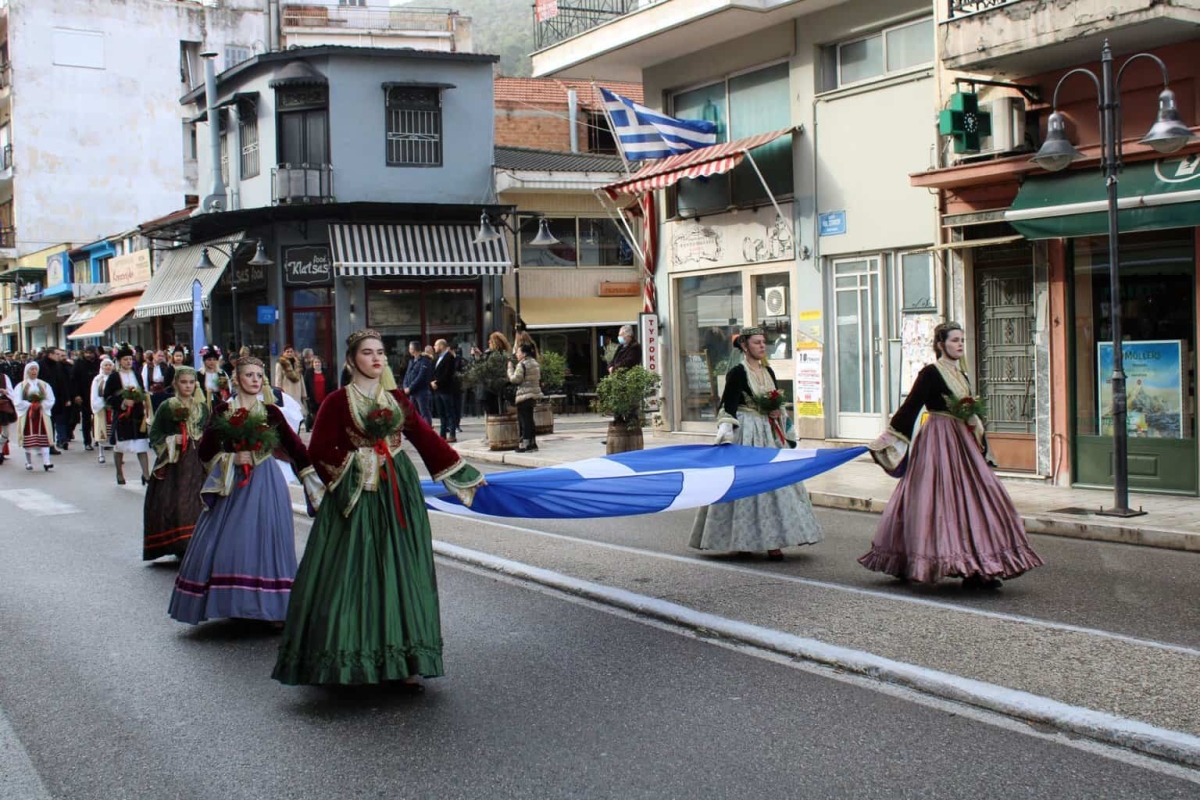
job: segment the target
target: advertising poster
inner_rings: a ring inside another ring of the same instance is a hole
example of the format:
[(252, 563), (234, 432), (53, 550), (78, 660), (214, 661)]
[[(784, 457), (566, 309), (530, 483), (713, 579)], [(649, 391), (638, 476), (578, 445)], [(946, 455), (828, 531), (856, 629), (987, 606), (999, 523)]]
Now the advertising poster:
[[(1124, 371), (1126, 375), (1127, 419), (1128, 436), (1144, 438), (1183, 438), (1182, 342), (1178, 340), (1157, 340), (1153, 341), (1125, 342), (1123, 347)], [(1098, 411), (1101, 435), (1111, 436), (1113, 432), (1111, 375), (1113, 368), (1113, 351), (1111, 342), (1098, 343)]]
[(795, 384), (796, 388), (795, 403), (796, 415), (804, 417), (823, 417), (823, 375), (822, 370), (823, 350), (815, 349), (797, 349), (795, 365)]

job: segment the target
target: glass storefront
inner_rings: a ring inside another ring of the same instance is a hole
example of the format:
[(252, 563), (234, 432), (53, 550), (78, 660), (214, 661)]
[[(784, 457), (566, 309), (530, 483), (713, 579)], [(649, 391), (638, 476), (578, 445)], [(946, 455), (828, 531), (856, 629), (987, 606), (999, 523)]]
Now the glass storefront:
[[(1128, 470), (1131, 489), (1195, 493), (1197, 488), (1195, 373), (1195, 235), (1191, 228), (1120, 236), (1121, 296), (1117, 311), (1121, 314), (1124, 361), (1127, 389)], [(1075, 480), (1077, 484), (1102, 486), (1112, 484), (1112, 314), (1107, 237), (1073, 239), (1073, 386)]]
[(454, 347), (469, 353), (472, 346), (485, 347), (480, 328), (479, 283), (466, 284), (369, 284), (367, 290), (367, 326), (381, 332), (393, 371), (400, 375), (409, 341), (418, 341), (426, 346), (439, 339), (445, 339)]
[(333, 351), (333, 327), (332, 290), (328, 287), (306, 287), (287, 289), (289, 314), (288, 339), (299, 354), (309, 348), (327, 364), (340, 363), (341, 358), (335, 358)]
[(679, 383), (683, 390), (681, 394), (681, 418), (683, 422), (710, 422), (716, 419), (716, 409), (726, 372), (740, 360), (740, 352), (731, 346), (733, 337), (744, 325), (743, 290), (744, 275), (740, 271), (720, 274), (680, 278), (676, 280), (676, 298), (678, 306), (678, 351), (681, 364)]
[(752, 324), (762, 327), (766, 331), (767, 357), (780, 389), (789, 402), (793, 402), (794, 356), (794, 345), (789, 311), (790, 279), (786, 272), (752, 276), (754, 291), (754, 314)]

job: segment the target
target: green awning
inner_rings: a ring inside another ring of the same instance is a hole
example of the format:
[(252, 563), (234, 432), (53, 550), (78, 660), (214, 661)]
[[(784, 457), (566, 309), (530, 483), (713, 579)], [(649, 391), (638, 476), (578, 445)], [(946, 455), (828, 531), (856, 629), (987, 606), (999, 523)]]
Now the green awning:
[[(1063, 174), (1031, 177), (1024, 182), (1012, 206), (1005, 214), (1005, 220), (1028, 239), (1043, 239), (1103, 235), (1108, 232), (1107, 211), (1107, 189), (1102, 172), (1097, 167)], [(1119, 229), (1122, 233), (1194, 226), (1200, 225), (1200, 153), (1128, 165), (1120, 175), (1118, 186)]]

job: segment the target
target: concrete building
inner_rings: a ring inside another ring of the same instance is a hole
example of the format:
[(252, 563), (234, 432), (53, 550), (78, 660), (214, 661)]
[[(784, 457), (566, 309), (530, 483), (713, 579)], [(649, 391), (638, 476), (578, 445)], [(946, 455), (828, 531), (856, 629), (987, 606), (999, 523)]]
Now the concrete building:
[[(470, 21), (446, 11), (390, 10), (386, 0), (348, 4), (334, 0), (311, 0), (302, 4), (265, 0), (125, 0), (116, 3), (87, 0), (5, 0), (0, 2), (0, 280), (5, 284), (0, 332), (9, 348), (64, 344), (78, 299), (95, 295), (91, 282), (105, 283), (104, 269), (76, 274), (72, 257), (49, 264), (60, 252), (193, 204), (199, 192), (198, 138), (178, 99), (203, 81), (202, 53), (215, 52), (218, 69), (227, 70), (259, 53), (295, 45), (339, 43), (470, 52)], [(7, 301), (18, 292), (33, 303), (23, 311), (24, 335), (18, 333), (15, 313)]]
[(1065, 485), (1104, 486), (1112, 483), (1111, 388), (1112, 319), (1104, 177), (1101, 170), (1096, 85), (1082, 74), (1071, 77), (1057, 94), (1057, 108), (1067, 117), (1066, 135), (1085, 156), (1065, 172), (1048, 173), (1029, 160), (1043, 140), (1059, 80), (1079, 66), (1100, 74), (1101, 49), (1110, 43), (1118, 70), (1135, 52), (1149, 52), (1163, 61), (1167, 75), (1150, 59), (1135, 60), (1120, 80), (1124, 167), (1118, 187), (1126, 211), (1119, 213), (1122, 324), (1129, 400), (1129, 484), (1133, 489), (1195, 494), (1200, 490), (1196, 422), (1197, 263), (1200, 241), (1200, 141), (1167, 158), (1137, 142), (1153, 124), (1159, 96), (1167, 78), (1184, 124), (1200, 131), (1200, 70), (1196, 59), (1200, 3), (1189, 1), (1113, 0), (1059, 4), (1017, 0), (981, 2), (957, 0), (938, 6), (937, 35), (941, 65), (940, 106), (961, 105), (963, 96), (989, 117), (992, 136), (966, 149), (959, 130), (947, 139), (937, 168), (913, 174), (912, 186), (937, 192), (940, 220), (938, 259), (949, 278), (949, 308), (967, 329), (975, 380), (990, 404), (989, 436), (1004, 465)]
[(168, 252), (133, 312), (134, 319), (155, 319), (161, 342), (190, 341), (193, 280), (200, 279), (210, 338), (223, 348), (245, 344), (270, 359), (288, 343), (320, 353), (330, 364), (340, 361), (341, 343), (351, 330), (368, 325), (381, 331), (397, 365), (408, 341), (443, 338), (469, 346), (502, 322), (500, 278), (511, 266), (504, 240), (484, 246), (473, 243), (482, 213), (497, 216), (511, 210), (496, 203), (493, 190), (492, 75), (495, 56), (416, 50), (322, 46), (259, 54), (214, 78), (215, 92), (202, 87), (183, 97), (185, 112), (197, 125), (199, 171), (205, 190), (196, 212), (144, 224), (140, 230), (160, 246), (184, 244)]
[(613, 188), (620, 197), (653, 194), (661, 223), (654, 259), (663, 346), (664, 398), (661, 424), (673, 429), (712, 431), (725, 372), (732, 362), (731, 337), (748, 325), (767, 328), (772, 366), (795, 404), (801, 438), (863, 440), (877, 435), (928, 357), (932, 327), (944, 312), (942, 281), (929, 249), (937, 240), (937, 197), (909, 184), (908, 174), (936, 165), (935, 11), (928, 0), (822, 2), (775, 0), (753, 4), (722, 0), (612, 3), (613, 13), (604, 22), (563, 7), (538, 22), (540, 50), (533, 55), (534, 76), (566, 78), (601, 76), (643, 83), (646, 105), (673, 115), (717, 122), (721, 145), (644, 168), (643, 178)]

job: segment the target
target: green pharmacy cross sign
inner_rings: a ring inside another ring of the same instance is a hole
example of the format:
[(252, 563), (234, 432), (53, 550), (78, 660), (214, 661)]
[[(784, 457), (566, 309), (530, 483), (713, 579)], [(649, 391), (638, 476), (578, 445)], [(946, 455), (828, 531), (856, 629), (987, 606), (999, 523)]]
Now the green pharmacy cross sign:
[(991, 113), (979, 111), (977, 95), (972, 92), (959, 92), (951, 95), (949, 108), (941, 111), (939, 118), (939, 133), (944, 136), (951, 136), (954, 141), (954, 152), (958, 154), (979, 152), (982, 137), (991, 136)]

